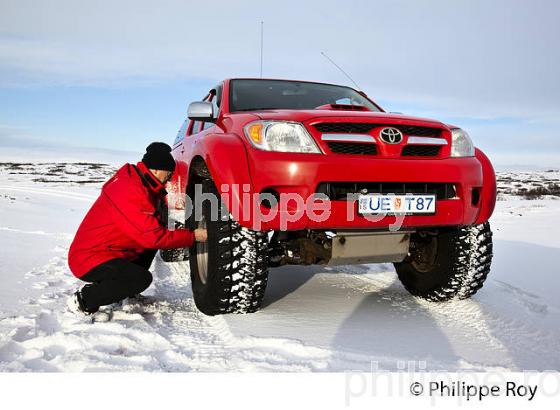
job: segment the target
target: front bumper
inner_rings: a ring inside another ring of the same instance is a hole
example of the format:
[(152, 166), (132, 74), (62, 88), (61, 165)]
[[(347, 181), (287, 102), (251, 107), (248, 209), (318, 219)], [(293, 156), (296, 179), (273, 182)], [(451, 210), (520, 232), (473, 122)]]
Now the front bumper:
[[(476, 198), (481, 191), (483, 183), (483, 170), (480, 162), (476, 157), (460, 158), (414, 160), (349, 157), (331, 155), (286, 153), (252, 150), (247, 151), (251, 183), (250, 192), (253, 194), (274, 191), (280, 194), (297, 194), (306, 201), (306, 212), (302, 212), (301, 205), (293, 201), (284, 203), (280, 202), (275, 208), (269, 209), (260, 204), (254, 204), (250, 206), (254, 211), (257, 207), (264, 217), (255, 226), (255, 212), (248, 218), (238, 218), (243, 226), (265, 230), (291, 230), (314, 229), (320, 230), (341, 229), (352, 229), (385, 230), (397, 224), (403, 228), (468, 225), (473, 224), (477, 219), (482, 201)], [(367, 218), (358, 214), (356, 201), (334, 200), (321, 203), (317, 203), (307, 198), (312, 198), (318, 185), (323, 182), (346, 182), (349, 181), (366, 182), (449, 183), (455, 185), (456, 194), (455, 198), (438, 200), (436, 206), (436, 213), (432, 215), (388, 216), (381, 218)], [(311, 216), (312, 211), (318, 214), (326, 206), (331, 210), (319, 220)]]

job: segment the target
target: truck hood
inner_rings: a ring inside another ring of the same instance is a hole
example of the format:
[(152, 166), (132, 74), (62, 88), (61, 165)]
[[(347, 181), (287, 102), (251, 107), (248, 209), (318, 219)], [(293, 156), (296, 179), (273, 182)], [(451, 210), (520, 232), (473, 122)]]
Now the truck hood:
[(400, 114), (395, 114), (382, 112), (360, 111), (323, 110), (317, 109), (315, 110), (266, 110), (251, 112), (262, 120), (284, 120), (301, 122), (305, 122), (317, 119), (325, 118), (334, 119), (350, 119), (355, 120), (378, 121), (384, 123), (400, 124), (401, 123), (413, 123), (417, 125), (424, 124), (431, 126), (446, 127), (442, 122), (436, 120), (417, 117)]

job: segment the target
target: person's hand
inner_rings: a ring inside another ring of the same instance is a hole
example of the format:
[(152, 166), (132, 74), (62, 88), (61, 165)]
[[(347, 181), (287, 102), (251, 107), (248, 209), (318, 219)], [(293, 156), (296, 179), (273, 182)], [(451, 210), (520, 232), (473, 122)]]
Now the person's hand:
[(203, 242), (207, 241), (207, 230), (205, 229), (198, 228), (194, 230), (195, 241), (199, 242)]

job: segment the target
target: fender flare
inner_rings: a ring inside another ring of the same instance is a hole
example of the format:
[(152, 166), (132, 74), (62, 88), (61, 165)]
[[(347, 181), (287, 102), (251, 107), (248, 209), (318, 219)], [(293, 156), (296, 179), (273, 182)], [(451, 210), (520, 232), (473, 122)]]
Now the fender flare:
[(480, 150), (476, 147), (475, 152), (475, 157), (477, 158), (481, 165), (483, 173), (483, 184), (481, 189), (480, 202), (481, 200), (480, 210), (474, 224), (480, 224), (486, 222), (491, 216), (495, 208), (497, 192), (496, 178), (494, 169), (488, 157)]
[[(202, 158), (215, 185), (228, 210), (240, 224), (248, 228), (252, 227), (252, 214), (250, 219), (236, 217), (243, 214), (244, 206), (251, 206), (251, 200), (253, 193), (253, 186), (250, 174), (246, 147), (241, 138), (237, 134), (229, 133), (227, 134), (209, 134), (198, 142), (193, 156)], [(193, 171), (189, 169), (189, 174)]]

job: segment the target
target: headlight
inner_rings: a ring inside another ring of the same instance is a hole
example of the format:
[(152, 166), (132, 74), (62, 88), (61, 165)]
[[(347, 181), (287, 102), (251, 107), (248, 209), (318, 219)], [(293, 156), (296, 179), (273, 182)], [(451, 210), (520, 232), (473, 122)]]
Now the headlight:
[(302, 124), (297, 122), (277, 121), (255, 121), (245, 126), (244, 131), (246, 136), (253, 146), (259, 149), (271, 151), (309, 153), (321, 153), (320, 149)]
[(451, 152), (450, 157), (471, 157), (475, 155), (474, 145), (467, 132), (459, 128), (451, 129), (452, 137)]

